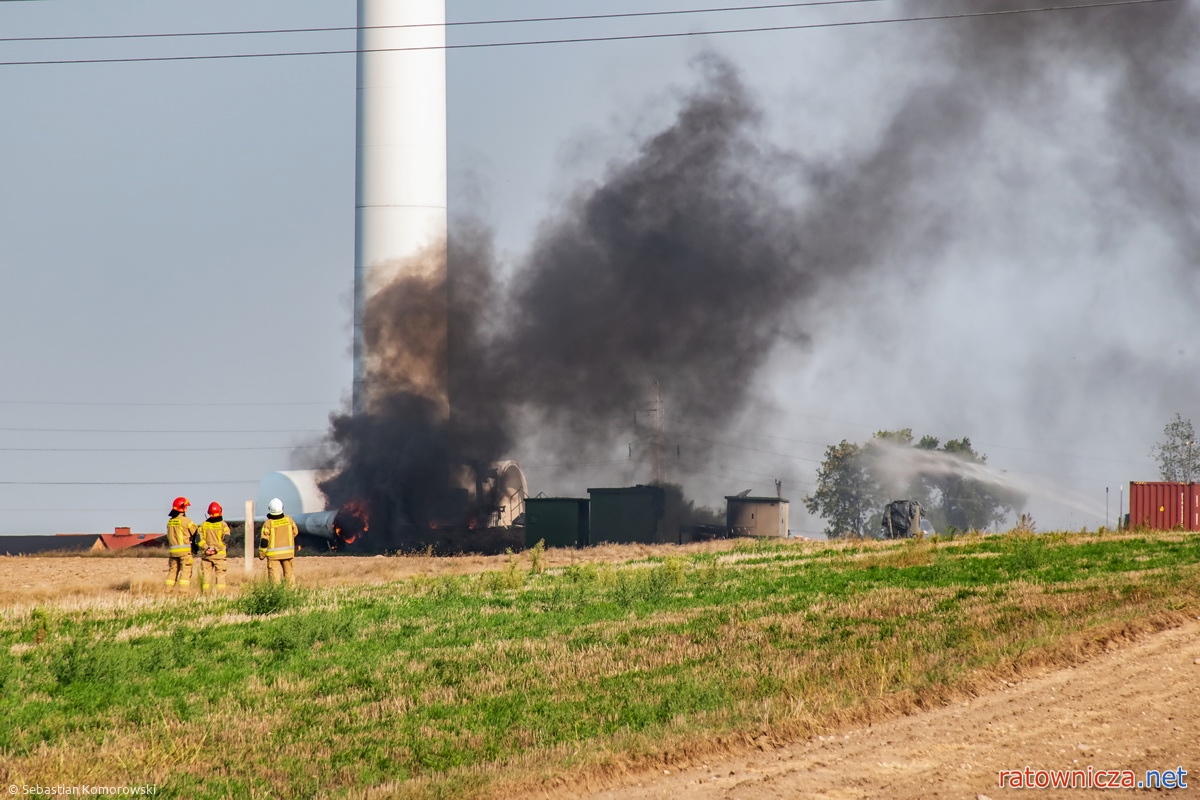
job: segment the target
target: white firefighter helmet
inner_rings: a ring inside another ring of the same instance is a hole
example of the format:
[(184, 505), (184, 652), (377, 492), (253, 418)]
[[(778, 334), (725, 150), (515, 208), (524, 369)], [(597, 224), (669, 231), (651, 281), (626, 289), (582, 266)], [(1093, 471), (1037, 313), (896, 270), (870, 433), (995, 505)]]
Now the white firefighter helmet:
[(278, 498), (272, 498), (269, 502), (267, 508), (269, 514), (283, 514), (283, 501)]

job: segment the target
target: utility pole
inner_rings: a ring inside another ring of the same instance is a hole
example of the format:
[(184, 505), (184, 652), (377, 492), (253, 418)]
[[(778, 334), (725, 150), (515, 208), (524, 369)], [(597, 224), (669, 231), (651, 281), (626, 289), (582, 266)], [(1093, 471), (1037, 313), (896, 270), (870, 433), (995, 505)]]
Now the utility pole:
[(665, 457), (665, 441), (664, 410), (659, 381), (654, 382), (654, 402), (653, 406), (654, 422), (652, 449), (652, 484), (658, 486), (663, 485), (664, 479)]
[(257, 543), (255, 537), (254, 504), (253, 500), (246, 500), (245, 505), (244, 547), (244, 557), (243, 568), (244, 574), (248, 576), (253, 573), (254, 554)]
[[(650, 484), (659, 486), (663, 485), (665, 476), (666, 449), (665, 418), (665, 410), (659, 382), (655, 380), (653, 399), (650, 408), (634, 411), (634, 423), (635, 435), (639, 441), (639, 460), (642, 452), (642, 448), (648, 441), (651, 463)], [(642, 436), (638, 415), (647, 413), (651, 414), (650, 430), (647, 437)], [(633, 459), (633, 446), (631, 442), (629, 456)]]

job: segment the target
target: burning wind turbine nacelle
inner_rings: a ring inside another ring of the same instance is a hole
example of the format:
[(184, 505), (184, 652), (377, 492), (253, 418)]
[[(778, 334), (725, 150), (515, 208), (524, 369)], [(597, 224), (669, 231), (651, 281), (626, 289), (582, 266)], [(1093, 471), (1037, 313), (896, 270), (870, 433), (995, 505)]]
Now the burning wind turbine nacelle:
[[(353, 505), (331, 509), (318, 484), (324, 473), (314, 470), (293, 470), (268, 473), (261, 479), (256, 501), (257, 519), (266, 519), (262, 514), (272, 498), (279, 498), (284, 503), (284, 512), (295, 521), (301, 533), (335, 543), (351, 544), (369, 532), (369, 520), (366, 509)], [(486, 528), (511, 528), (524, 512), (524, 503), (528, 493), (526, 479), (518, 463), (511, 460), (492, 462), (478, 473), (465, 465), (455, 470), (450, 482), (460, 487), (473, 513), (461, 523)]]
[(338, 514), (337, 510), (324, 511), (298, 515), (294, 518), (300, 533), (318, 537), (335, 542), (340, 540), (336, 520)]
[(334, 545), (343, 544), (353, 544), (369, 531), (369, 522), (365, 513), (356, 506), (346, 508), (299, 514), (293, 518), (300, 534), (321, 538)]

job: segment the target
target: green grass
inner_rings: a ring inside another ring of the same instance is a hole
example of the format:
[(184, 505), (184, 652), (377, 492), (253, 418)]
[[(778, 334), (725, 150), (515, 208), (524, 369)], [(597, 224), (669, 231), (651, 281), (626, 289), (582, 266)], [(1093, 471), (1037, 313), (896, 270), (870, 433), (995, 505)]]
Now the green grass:
[(783, 542), (740, 546), (729, 552), (645, 560), (624, 565), (578, 564), (562, 569), (527, 568), (514, 556), (502, 570), (473, 576), (425, 577), (378, 587), (294, 591), (257, 583), (236, 596), (64, 610), (49, 606), (8, 614), (0, 628), (0, 783), (157, 784), (166, 797), (333, 796), (463, 797), (495, 795), (548, 778), (715, 751), (748, 736), (794, 737), (946, 700), (997, 675), (1077, 658), (1108, 638), (1159, 628), (1200, 609), (1200, 537), (1125, 538), (1011, 535), (888, 544), (860, 543), (814, 548)]

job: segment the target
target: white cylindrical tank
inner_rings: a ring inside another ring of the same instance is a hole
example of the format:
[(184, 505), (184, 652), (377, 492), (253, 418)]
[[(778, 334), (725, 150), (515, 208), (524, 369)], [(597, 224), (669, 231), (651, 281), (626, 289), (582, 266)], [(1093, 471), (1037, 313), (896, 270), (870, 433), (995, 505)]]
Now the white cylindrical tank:
[(356, 413), (364, 409), (367, 398), (365, 381), (372, 361), (363, 338), (363, 315), (372, 296), (405, 271), (440, 271), (444, 279), (447, 223), (447, 192), (445, 0), (358, 0), (356, 232), (355, 257), (353, 406)]

